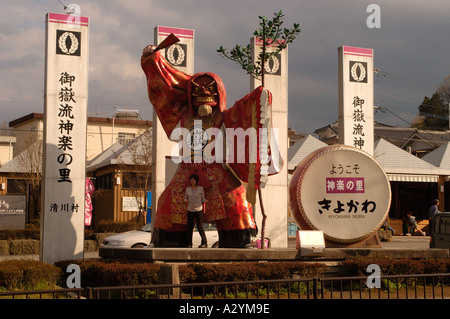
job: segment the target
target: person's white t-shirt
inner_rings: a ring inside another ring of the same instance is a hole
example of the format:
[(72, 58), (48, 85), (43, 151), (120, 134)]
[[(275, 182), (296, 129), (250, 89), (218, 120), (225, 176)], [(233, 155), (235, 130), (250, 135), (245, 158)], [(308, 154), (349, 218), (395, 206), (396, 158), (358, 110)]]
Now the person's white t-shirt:
[(192, 212), (201, 211), (203, 208), (203, 202), (205, 201), (204, 190), (202, 186), (196, 186), (196, 188), (191, 187), (187, 187), (186, 189), (185, 196), (185, 200), (188, 201), (187, 210)]

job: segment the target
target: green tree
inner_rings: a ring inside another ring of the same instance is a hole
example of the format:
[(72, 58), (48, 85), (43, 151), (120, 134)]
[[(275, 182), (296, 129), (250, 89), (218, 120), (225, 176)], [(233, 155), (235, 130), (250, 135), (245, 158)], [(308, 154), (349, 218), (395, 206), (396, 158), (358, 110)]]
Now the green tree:
[(413, 124), (416, 127), (425, 130), (445, 130), (449, 128), (448, 114), (449, 110), (449, 106), (444, 101), (443, 97), (436, 91), (431, 97), (425, 96), (419, 108), (419, 115), (421, 116), (420, 120)]
[[(281, 27), (283, 24), (284, 14), (280, 11), (274, 14), (273, 20), (268, 20), (266, 16), (259, 16), (259, 21), (260, 29), (254, 31), (253, 35), (260, 38), (263, 42), (262, 46), (262, 50), (258, 55), (258, 59), (253, 62), (252, 55), (252, 47), (249, 43), (246, 46), (236, 45), (230, 50), (225, 49), (222, 45), (217, 51), (221, 56), (230, 59), (238, 64), (251, 76), (262, 81), (262, 86), (264, 86), (264, 66), (271, 56), (275, 56), (285, 49), (289, 43), (292, 43), (300, 32), (299, 24), (295, 23), (291, 29)], [(274, 46), (275, 50), (269, 52), (266, 49), (269, 45)]]
[(440, 85), (438, 86), (437, 91), (436, 91), (443, 100), (444, 104), (448, 106), (450, 102), (450, 76), (446, 76), (448, 77), (444, 78)]
[(425, 130), (445, 130), (449, 129), (450, 96), (450, 76), (446, 76), (431, 97), (425, 96), (422, 102), (419, 106), (419, 119), (411, 126)]

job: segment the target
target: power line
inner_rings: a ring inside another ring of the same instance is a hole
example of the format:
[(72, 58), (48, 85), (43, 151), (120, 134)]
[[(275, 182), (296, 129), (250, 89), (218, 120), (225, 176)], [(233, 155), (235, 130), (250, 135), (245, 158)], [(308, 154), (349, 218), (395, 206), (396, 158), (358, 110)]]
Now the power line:
[(386, 107), (382, 106), (374, 106), (375, 112), (375, 114), (377, 110), (379, 110), (383, 113), (385, 113), (387, 111), (396, 117), (405, 122), (411, 126), (414, 125), (408, 121), (400, 116), (396, 114), (390, 110)]

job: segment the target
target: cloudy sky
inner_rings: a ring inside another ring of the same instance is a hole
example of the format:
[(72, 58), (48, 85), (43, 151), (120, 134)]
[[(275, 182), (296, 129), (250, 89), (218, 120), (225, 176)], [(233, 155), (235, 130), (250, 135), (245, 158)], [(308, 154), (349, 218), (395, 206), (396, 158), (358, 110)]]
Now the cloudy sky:
[[(391, 125), (406, 126), (413, 121), (424, 96), (431, 96), (443, 79), (450, 74), (450, 0), (369, 0), (314, 0), (134, 0), (130, 1), (118, 0), (60, 0), (65, 6), (75, 2), (81, 9), (81, 15), (90, 17), (89, 115), (111, 117), (115, 108), (139, 109), (142, 119), (151, 120), (152, 108), (148, 101), (144, 75), (140, 67), (140, 58), (143, 46), (153, 43), (153, 30), (156, 25), (195, 29), (195, 72), (208, 71), (221, 75), (227, 89), (227, 98), (229, 106), (249, 92), (249, 78), (237, 65), (220, 57), (216, 51), (220, 45), (230, 49), (236, 44), (247, 44), (254, 30), (258, 29), (258, 15), (271, 16), (281, 9), (285, 15), (285, 26), (290, 27), (295, 23), (300, 23), (301, 33), (289, 48), (289, 125), (299, 132), (308, 133), (336, 121), (338, 112), (337, 67), (337, 48), (343, 45), (374, 48), (374, 66), (380, 70), (375, 80), (375, 104), (386, 109), (385, 113), (377, 112), (374, 119)], [(65, 13), (59, 0), (18, 0), (12, 1), (0, 0), (0, 122), (7, 122), (32, 112), (43, 112), (44, 78), (45, 16), (48, 12)], [(368, 28), (366, 22), (369, 15), (366, 8), (373, 3), (381, 7), (381, 28)]]

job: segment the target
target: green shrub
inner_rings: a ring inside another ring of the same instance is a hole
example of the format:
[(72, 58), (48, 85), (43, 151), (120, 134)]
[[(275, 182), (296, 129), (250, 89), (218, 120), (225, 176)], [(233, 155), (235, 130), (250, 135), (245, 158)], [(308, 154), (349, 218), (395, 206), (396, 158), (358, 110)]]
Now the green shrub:
[[(270, 279), (285, 279), (301, 277), (321, 276), (325, 272), (326, 268), (325, 264), (313, 263), (291, 262), (270, 262), (266, 263), (250, 262), (237, 262), (220, 264), (202, 263), (179, 265), (179, 275), (181, 283), (232, 281), (259, 280)], [(55, 263), (64, 273), (70, 263), (75, 263), (80, 266), (81, 274), (81, 287), (121, 286), (138, 285), (150, 285), (158, 283), (158, 275), (160, 264), (146, 263), (131, 261), (122, 259), (113, 260), (84, 259), (86, 260), (66, 261)], [(63, 284), (69, 274), (66, 274), (62, 280)]]
[(384, 256), (376, 256), (370, 257), (362, 256), (348, 257), (343, 261), (341, 270), (340, 270), (338, 275), (343, 276), (364, 276), (369, 275), (366, 271), (368, 265), (373, 264), (380, 266), (381, 274), (384, 275), (397, 275), (420, 274), (445, 273), (449, 271), (450, 261), (449, 259), (423, 259), (401, 258), (395, 258)]
[(159, 269), (159, 265), (143, 263), (121, 264), (123, 263), (112, 263), (105, 268), (106, 274), (105, 278), (109, 285), (129, 286), (140, 285), (147, 285), (156, 284), (158, 279), (157, 273)]
[[(81, 276), (81, 283), (82, 287), (122, 286), (141, 285), (146, 285), (157, 284), (159, 265), (150, 263), (142, 263), (125, 260), (111, 260), (83, 259), (85, 260), (65, 261), (59, 262), (55, 264), (65, 272), (69, 264), (76, 264), (80, 266)], [(66, 274), (63, 279), (63, 283), (70, 274)]]
[(40, 238), (40, 230), (38, 229), (21, 229), (17, 230), (0, 230), (0, 240), (7, 240), (26, 239), (30, 239), (39, 240)]
[[(193, 273), (190, 277), (186, 276), (186, 282), (214, 282), (259, 280), (280, 279), (288, 279), (302, 277), (321, 277), (326, 270), (325, 264), (315, 263), (293, 262), (266, 262), (262, 263), (256, 262), (232, 262), (234, 263), (212, 264), (208, 263), (198, 264), (190, 264), (185, 267)], [(180, 267), (180, 281), (182, 271)]]
[(0, 263), (0, 286), (7, 290), (28, 290), (45, 287), (50, 288), (56, 287), (60, 281), (61, 277), (61, 269), (56, 266), (32, 260), (6, 260), (1, 262)]
[[(122, 259), (115, 260), (105, 259), (87, 259), (57, 262), (53, 265), (27, 259), (22, 260), (7, 260), (0, 262), (0, 290), (19, 290), (46, 289), (58, 287), (66, 287), (66, 281), (70, 273), (65, 273), (69, 264), (79, 264), (81, 272), (81, 287), (88, 287), (129, 286), (157, 284), (160, 264), (149, 263)], [(326, 264), (303, 262), (251, 262), (209, 263), (196, 263), (180, 265), (179, 269), (180, 283), (220, 282), (261, 280), (322, 277), (327, 269)], [(382, 275), (414, 274), (431, 273), (448, 273), (450, 268), (450, 259), (422, 259), (394, 258), (377, 256), (373, 257), (356, 256), (344, 260), (339, 276), (367, 276), (366, 269), (369, 264), (376, 264), (380, 266)]]
[[(32, 228), (26, 227), (25, 229), (5, 230), (0, 230), (0, 240), (25, 240), (29, 239), (36, 240), (40, 240), (40, 228)], [(95, 239), (94, 231), (86, 228), (85, 231), (85, 239)], [(132, 228), (129, 224), (128, 226), (123, 226), (117, 228), (121, 229), (123, 228), (130, 229)], [(134, 227), (132, 229), (136, 229), (136, 225), (133, 223)]]
[[(278, 279), (292, 279), (301, 278), (322, 277), (327, 268), (324, 264), (318, 263), (292, 262), (233, 262), (220, 264), (206, 263), (189, 264), (179, 268), (180, 274), (180, 282), (191, 283), (224, 282), (251, 281)], [(207, 295), (212, 293), (231, 297), (237, 294), (247, 292), (251, 294), (259, 294), (266, 295), (273, 292), (272, 289), (279, 289), (286, 292), (288, 288), (291, 292), (306, 288), (300, 283), (294, 283), (289, 285), (262, 285), (236, 286), (232, 285), (226, 287), (222, 286), (214, 288), (210, 287), (206, 288), (203, 292)]]

